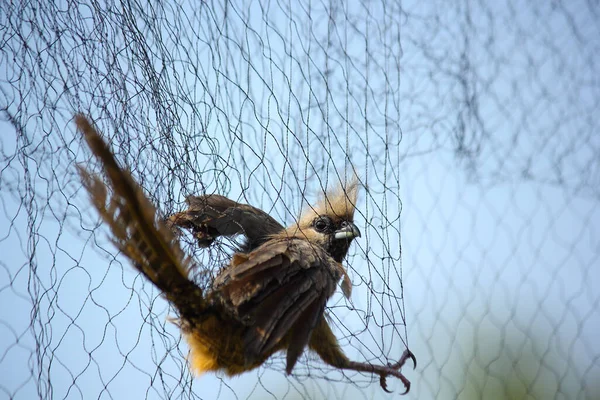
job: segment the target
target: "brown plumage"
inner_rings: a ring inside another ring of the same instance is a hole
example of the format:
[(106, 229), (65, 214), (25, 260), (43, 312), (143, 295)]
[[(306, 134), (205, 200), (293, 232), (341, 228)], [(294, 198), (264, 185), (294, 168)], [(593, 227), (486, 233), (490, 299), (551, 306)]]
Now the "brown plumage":
[[(230, 376), (257, 368), (275, 352), (286, 350), (286, 372), (290, 375), (297, 360), (307, 346), (319, 355), (323, 361), (337, 368), (379, 374), (381, 387), (387, 391), (386, 377), (391, 375), (401, 379), (408, 393), (411, 384), (399, 370), (407, 359), (416, 360), (408, 349), (397, 364), (385, 366), (350, 361), (343, 353), (325, 317), (325, 306), (340, 281), (344, 294), (349, 298), (351, 286), (342, 262), (353, 239), (361, 234), (352, 221), (359, 187), (356, 181), (329, 194), (313, 208), (308, 208), (297, 222), (286, 228), (260, 209), (236, 202), (219, 195), (211, 195), (187, 198), (189, 209), (171, 216), (166, 223), (157, 218), (156, 210), (127, 171), (119, 167), (109, 148), (85, 117), (78, 115), (75, 120), (93, 153), (102, 164), (107, 178), (106, 183), (79, 166), (82, 181), (99, 213), (110, 228), (117, 247), (132, 260), (134, 266), (159, 288), (179, 312), (179, 325), (190, 346), (190, 365), (198, 373), (221, 370)], [(247, 240), (205, 292), (189, 279), (188, 272), (192, 263), (183, 253), (169, 226), (190, 229), (201, 247), (209, 246), (219, 236), (243, 235)]]

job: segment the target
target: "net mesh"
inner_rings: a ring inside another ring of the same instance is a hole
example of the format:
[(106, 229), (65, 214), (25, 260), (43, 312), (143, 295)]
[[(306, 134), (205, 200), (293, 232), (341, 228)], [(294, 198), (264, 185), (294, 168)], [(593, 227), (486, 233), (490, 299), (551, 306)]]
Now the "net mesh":
[[(183, 209), (187, 194), (218, 193), (261, 208), (286, 225), (321, 193), (357, 174), (363, 186), (355, 219), (364, 236), (354, 242), (346, 262), (353, 285), (351, 302), (338, 293), (328, 304), (334, 330), (345, 352), (353, 359), (382, 363), (397, 361), (407, 343), (419, 361), (417, 370), (403, 370), (413, 384), (408, 398), (591, 399), (600, 397), (600, 348), (596, 337), (600, 327), (600, 296), (594, 288), (600, 280), (600, 136), (598, 132), (600, 49), (599, 8), (597, 2), (443, 2), (233, 1), (211, 2), (0, 2), (0, 205), (0, 394), (9, 398), (386, 398), (375, 377), (335, 370), (307, 353), (287, 378), (282, 355), (273, 357), (259, 369), (233, 379), (217, 374), (193, 378), (186, 365), (187, 347), (168, 317), (174, 313), (153, 286), (142, 278), (114, 248), (82, 188), (74, 166), (80, 162), (98, 172), (73, 125), (72, 116), (79, 111), (90, 116), (109, 141), (119, 161), (128, 167), (164, 216)], [(201, 252), (185, 237), (185, 249), (197, 259), (196, 281), (205, 286), (231, 253), (231, 242)], [(388, 379), (391, 390), (402, 391), (401, 383)]]

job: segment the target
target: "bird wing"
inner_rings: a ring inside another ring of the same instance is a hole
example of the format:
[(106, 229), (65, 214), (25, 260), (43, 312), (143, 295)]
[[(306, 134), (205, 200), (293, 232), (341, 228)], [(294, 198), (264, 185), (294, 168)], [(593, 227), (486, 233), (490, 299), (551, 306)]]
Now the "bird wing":
[(247, 237), (250, 250), (256, 248), (265, 241), (267, 236), (278, 232), (284, 229), (282, 225), (261, 209), (245, 204), (239, 203), (220, 195), (212, 194), (201, 196), (189, 196), (186, 200), (189, 206), (188, 210), (172, 215), (168, 221), (173, 225), (192, 230), (193, 234), (198, 240), (199, 247), (208, 247), (219, 236), (231, 236), (241, 234)]
[(205, 305), (201, 289), (187, 277), (192, 263), (190, 259), (184, 255), (172, 233), (156, 215), (156, 210), (127, 170), (120, 167), (108, 146), (93, 126), (85, 117), (78, 115), (75, 119), (77, 126), (82, 132), (91, 151), (101, 164), (106, 177), (106, 181), (91, 173), (81, 166), (77, 166), (83, 184), (100, 215), (110, 228), (113, 242), (133, 263), (135, 267), (159, 288), (168, 299), (174, 303), (180, 313), (187, 317), (197, 315)]
[(273, 351), (286, 335), (288, 344), (286, 369), (289, 374), (309, 340), (312, 332), (324, 310), (327, 300), (333, 293), (340, 276), (340, 266), (319, 246), (313, 245), (309, 241), (296, 238), (272, 239), (250, 253), (239, 253), (234, 256), (229, 267), (224, 270), (215, 280), (215, 289), (226, 304), (249, 329), (244, 336), (246, 359), (250, 361)]

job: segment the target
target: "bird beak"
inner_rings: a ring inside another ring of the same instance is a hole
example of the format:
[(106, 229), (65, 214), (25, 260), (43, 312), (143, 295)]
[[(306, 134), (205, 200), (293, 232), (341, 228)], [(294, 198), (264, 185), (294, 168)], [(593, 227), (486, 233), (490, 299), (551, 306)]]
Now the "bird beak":
[(360, 237), (361, 233), (357, 226), (350, 222), (348, 222), (347, 225), (340, 229), (336, 231), (335, 230), (334, 237), (336, 239), (352, 239), (356, 237)]

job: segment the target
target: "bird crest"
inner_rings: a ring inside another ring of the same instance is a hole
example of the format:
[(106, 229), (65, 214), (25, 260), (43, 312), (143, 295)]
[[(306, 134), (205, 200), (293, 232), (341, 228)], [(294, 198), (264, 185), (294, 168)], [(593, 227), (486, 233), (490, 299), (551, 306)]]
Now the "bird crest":
[(359, 182), (357, 176), (354, 176), (349, 183), (344, 186), (340, 185), (325, 194), (323, 198), (314, 206), (310, 206), (303, 212), (299, 221), (298, 225), (302, 226), (309, 223), (317, 216), (322, 215), (327, 215), (335, 219), (342, 220), (353, 221), (354, 214), (356, 205), (359, 187)]

